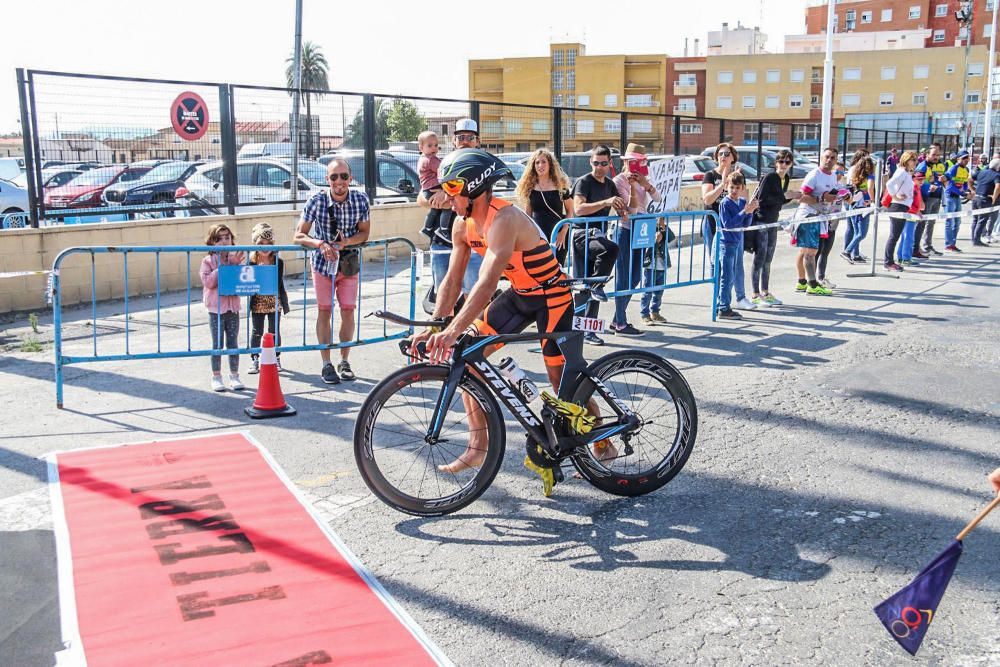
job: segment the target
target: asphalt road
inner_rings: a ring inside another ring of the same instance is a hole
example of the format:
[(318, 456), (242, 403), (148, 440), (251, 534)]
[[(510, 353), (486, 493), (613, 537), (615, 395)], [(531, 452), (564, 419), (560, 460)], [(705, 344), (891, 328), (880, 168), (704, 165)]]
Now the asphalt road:
[[(999, 248), (935, 258), (897, 278), (844, 278), (857, 269), (831, 257), (831, 276), (840, 286), (832, 298), (793, 294), (792, 249), (780, 247), (771, 287), (787, 305), (751, 313), (740, 323), (711, 323), (706, 286), (668, 292), (664, 312), (670, 325), (650, 329), (643, 339), (615, 340), (602, 349), (588, 348), (590, 358), (627, 345), (656, 350), (678, 365), (695, 391), (700, 414), (699, 438), (686, 468), (665, 489), (638, 499), (614, 498), (572, 479), (546, 500), (535, 477), (521, 466), (519, 426), (508, 419), (509, 455), (493, 487), (472, 507), (449, 517), (425, 520), (397, 514), (370, 495), (356, 472), (350, 443), (356, 410), (373, 384), (401, 362), (391, 343), (353, 350), (358, 381), (332, 388), (319, 383), (317, 352), (286, 353), (282, 387), (299, 417), (251, 424), (241, 415), (252, 394), (211, 393), (206, 359), (88, 364), (67, 369), (66, 410), (54, 408), (51, 347), (37, 353), (10, 351), (0, 362), (0, 589), (0, 665), (50, 665), (59, 641), (54, 552), (42, 454), (53, 450), (245, 429), (265, 445), (335, 530), (458, 665), (893, 664), (1000, 665), (1000, 516), (990, 516), (966, 541), (966, 551), (916, 661), (907, 656), (878, 623), (870, 608), (908, 582), (990, 499), (985, 475), (1000, 463)], [(153, 342), (155, 316), (133, 302), (132, 346)], [(126, 325), (118, 304), (107, 304), (96, 322), (103, 341), (113, 341)], [(71, 312), (68, 334), (80, 351), (90, 344), (89, 310)], [(185, 309), (176, 305), (164, 313), (164, 342), (184, 338)], [(0, 343), (16, 346), (28, 331), (23, 321), (0, 332)], [(541, 361), (525, 347), (514, 356), (540, 378)], [(400, 305), (410, 292), (404, 280), (394, 283), (389, 302)], [(301, 299), (293, 289), (295, 337), (301, 336)], [(198, 305), (195, 337), (208, 337)]]

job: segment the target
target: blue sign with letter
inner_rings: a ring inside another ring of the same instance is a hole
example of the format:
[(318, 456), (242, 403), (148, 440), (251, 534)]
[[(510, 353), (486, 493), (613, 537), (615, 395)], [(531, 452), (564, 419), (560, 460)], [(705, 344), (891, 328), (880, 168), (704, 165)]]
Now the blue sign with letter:
[(277, 265), (232, 265), (230, 266), (220, 266), (218, 272), (218, 287), (220, 295), (250, 296), (255, 295), (277, 295)]
[(632, 237), (632, 247), (635, 249), (642, 249), (653, 248), (655, 244), (656, 218), (643, 218), (632, 221), (633, 230)]

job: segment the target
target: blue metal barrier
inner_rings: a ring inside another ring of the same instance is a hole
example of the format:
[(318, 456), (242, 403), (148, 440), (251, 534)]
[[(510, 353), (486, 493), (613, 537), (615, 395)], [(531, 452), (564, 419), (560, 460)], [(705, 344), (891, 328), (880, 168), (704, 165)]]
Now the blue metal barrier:
[[(609, 298), (621, 297), (705, 284), (712, 284), (712, 311), (714, 320), (718, 296), (718, 272), (714, 267), (713, 256), (717, 256), (718, 233), (713, 243), (714, 252), (709, 251), (709, 245), (702, 239), (702, 225), (707, 216), (715, 220), (717, 230), (720, 226), (718, 215), (710, 211), (700, 211), (638, 214), (629, 216), (630, 228), (623, 228), (619, 216), (570, 218), (559, 221), (553, 230), (549, 241), (555, 250), (564, 226), (570, 228), (566, 242), (568, 252), (564, 268), (569, 275), (581, 275), (590, 271), (590, 247), (583, 239), (610, 235), (619, 247), (627, 233), (631, 252), (630, 262), (620, 259), (616, 262), (614, 281), (615, 289), (606, 293)], [(654, 270), (651, 275), (647, 274), (644, 267), (647, 256)], [(662, 277), (658, 277), (655, 268), (659, 259), (664, 267)], [(580, 314), (586, 307), (586, 303), (577, 304), (576, 312)], [(668, 241), (657, 241), (656, 234), (661, 232)], [(618, 267), (626, 267), (626, 272), (618, 276)]]
[[(53, 312), (56, 395), (57, 407), (63, 408), (64, 365), (105, 361), (141, 360), (209, 356), (224, 356), (259, 353), (261, 348), (249, 346), (250, 326), (245, 326), (246, 346), (233, 349), (200, 348), (192, 345), (192, 327), (207, 324), (207, 319), (192, 323), (192, 252), (201, 255), (221, 250), (219, 246), (136, 246), (98, 247), (69, 247), (54, 259), (51, 280)], [(364, 303), (362, 289), (366, 281), (366, 268), (368, 283), (381, 280), (381, 299), (377, 309), (389, 310), (390, 244), (403, 244), (398, 254), (401, 261), (408, 262), (409, 302), (408, 311), (410, 319), (415, 316), (416, 286), (415, 245), (407, 239), (396, 237), (368, 242), (355, 248), (383, 248), (381, 261), (366, 260), (361, 251), (358, 279), (358, 299), (354, 339), (343, 343), (311, 344), (307, 342), (308, 331), (315, 322), (306, 316), (311, 273), (309, 258), (313, 252), (296, 245), (277, 245), (257, 246), (247, 245), (225, 246), (226, 251), (245, 253), (244, 266), (253, 250), (295, 253), (295, 258), (284, 258), (286, 277), (297, 272), (288, 268), (292, 262), (302, 261), (302, 340), (300, 345), (280, 345), (278, 351), (308, 351), (358, 346), (400, 339), (412, 334), (412, 330), (381, 320), (382, 335), (361, 339), (360, 312)], [(61, 273), (66, 258), (81, 254), (90, 256), (90, 298), (92, 351), (90, 355), (64, 355), (62, 280)], [(103, 353), (98, 350), (97, 276), (95, 257), (100, 254), (121, 255), (123, 264), (124, 333), (123, 346), (115, 353)], [(155, 350), (133, 351), (129, 328), (130, 314), (129, 255), (155, 254), (155, 264)], [(185, 349), (165, 350), (161, 333), (163, 324), (162, 319), (160, 257), (172, 254), (185, 255), (186, 287), (180, 291), (186, 292), (186, 345)], [(291, 332), (292, 316), (277, 315), (288, 329), (282, 333), (282, 338), (287, 341)], [(241, 316), (247, 325), (250, 317), (249, 306), (244, 315), (241, 303)], [(195, 303), (201, 303), (201, 293), (196, 284)], [(280, 299), (276, 298), (276, 311), (280, 311)], [(368, 265), (376, 265), (373, 277)], [(381, 263), (381, 276), (376, 270)], [(389, 327), (400, 330), (390, 333)], [(331, 326), (331, 336), (337, 335)]]

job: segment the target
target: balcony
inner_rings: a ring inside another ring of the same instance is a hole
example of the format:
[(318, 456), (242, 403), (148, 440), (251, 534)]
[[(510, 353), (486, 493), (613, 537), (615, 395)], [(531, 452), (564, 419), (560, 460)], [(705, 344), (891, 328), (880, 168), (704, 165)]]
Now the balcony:
[(673, 93), (677, 96), (692, 96), (697, 95), (698, 89), (697, 83), (691, 84), (685, 84), (678, 81), (675, 81), (673, 85)]
[(697, 115), (696, 107), (686, 106), (674, 106), (673, 109), (673, 115), (678, 116), (693, 116)]

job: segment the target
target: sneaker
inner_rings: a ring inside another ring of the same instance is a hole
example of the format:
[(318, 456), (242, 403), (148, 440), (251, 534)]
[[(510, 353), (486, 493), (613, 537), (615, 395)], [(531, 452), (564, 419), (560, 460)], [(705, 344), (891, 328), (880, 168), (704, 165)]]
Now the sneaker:
[(913, 261), (911, 260), (905, 259), (898, 262), (904, 267), (913, 265)]
[(755, 296), (750, 299), (751, 303), (758, 307), (766, 307), (770, 305), (762, 296)]
[(591, 332), (587, 332), (589, 333), (585, 333), (583, 339), (585, 343), (597, 346), (603, 346), (606, 342), (596, 334)]
[(327, 384), (339, 384), (341, 380), (333, 364), (328, 362), (323, 367), (321, 372), (322, 380)]
[(928, 246), (924, 248), (925, 253), (929, 255), (937, 255), (939, 256), (943, 254), (943, 253), (932, 246)]
[(845, 251), (840, 254), (840, 256), (846, 260), (849, 263), (853, 265), (856, 261), (850, 254)]
[(795, 291), (798, 292), (806, 292), (808, 287), (808, 283), (797, 282), (799, 283), (796, 283)]
[(353, 381), (356, 377), (351, 368), (350, 363), (345, 359), (342, 360), (337, 367), (337, 371), (341, 379), (345, 381)]
[(854, 257), (855, 264), (856, 263), (868, 263), (870, 260), (866, 257), (860, 254)]
[(651, 312), (650, 318), (654, 323), (659, 324), (666, 324), (668, 321), (657, 312)]
[(763, 296), (763, 300), (770, 306), (778, 306), (783, 304), (782, 301), (772, 294), (768, 293)]
[(945, 251), (948, 252), (962, 252), (956, 247), (958, 246), (950, 245), (945, 247)]
[(651, 316), (649, 315), (641, 315), (641, 320), (644, 324), (648, 325), (652, 325), (654, 322)]
[(627, 322), (624, 326), (620, 327), (612, 326), (610, 330), (613, 334), (634, 337), (641, 337), (645, 335), (645, 332), (639, 330)]
[(223, 392), (226, 388), (220, 375), (219, 376), (213, 375), (211, 381), (211, 389), (216, 392)]
[(836, 288), (836, 284), (825, 278), (819, 281), (819, 283), (826, 288), (831, 290)]
[(743, 298), (738, 300), (735, 306), (737, 309), (744, 310), (756, 310), (757, 306), (744, 296)]
[(426, 236), (430, 239), (433, 239), (435, 235), (434, 229), (427, 227), (423, 227), (419, 232)]
[(893, 272), (899, 272), (903, 271), (903, 267), (897, 264), (891, 263), (893, 264), (888, 264), (884, 265), (885, 270)]
[(917, 251), (916, 250), (913, 254), (913, 258), (918, 259), (930, 259), (929, 255), (927, 255), (921, 252)]
[(602, 302), (608, 302), (608, 297), (605, 292), (603, 285), (598, 285), (591, 290), (592, 297), (595, 301)]
[(818, 284), (817, 286), (813, 287), (808, 287), (806, 291), (809, 295), (829, 296), (833, 294), (833, 291), (822, 284)]
[(245, 387), (240, 378), (238, 373), (233, 373), (229, 375), (230, 384), (230, 388), (234, 391), (240, 391), (246, 388)]
[(251, 362), (250, 368), (247, 370), (248, 374), (253, 375), (259, 374), (259, 370), (260, 368), (259, 363), (259, 359), (253, 358)]
[(737, 312), (731, 309), (726, 309), (718, 312), (718, 318), (721, 319), (735, 320), (739, 320), (743, 319), (741, 315)]

